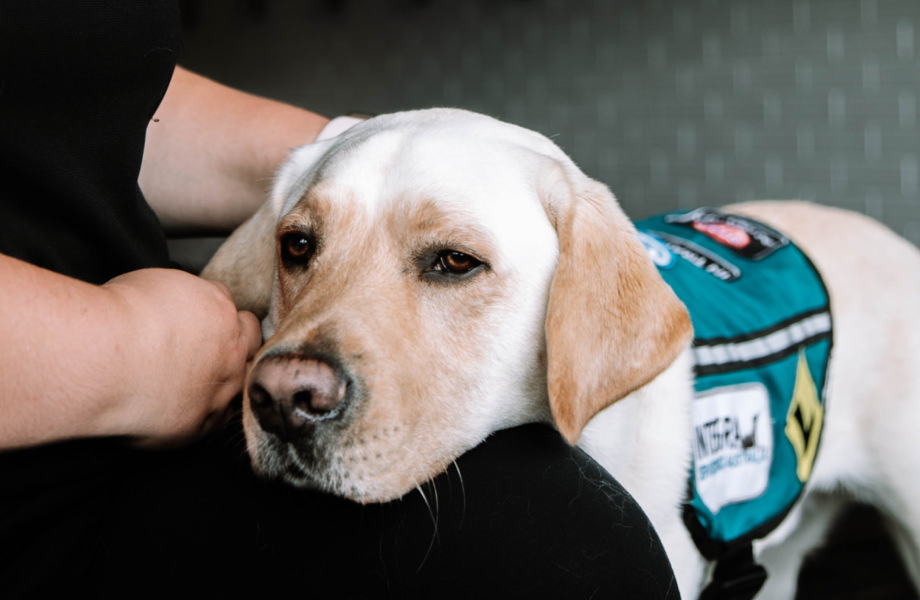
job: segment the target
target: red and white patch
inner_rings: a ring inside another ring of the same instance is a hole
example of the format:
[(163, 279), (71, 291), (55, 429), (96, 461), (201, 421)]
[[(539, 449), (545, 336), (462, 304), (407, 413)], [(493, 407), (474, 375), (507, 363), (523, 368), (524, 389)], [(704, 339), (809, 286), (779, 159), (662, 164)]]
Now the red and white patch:
[(742, 249), (747, 247), (751, 242), (751, 238), (749, 234), (742, 229), (738, 227), (724, 223), (702, 223), (694, 220), (693, 227), (695, 230), (704, 234), (724, 245), (736, 249)]

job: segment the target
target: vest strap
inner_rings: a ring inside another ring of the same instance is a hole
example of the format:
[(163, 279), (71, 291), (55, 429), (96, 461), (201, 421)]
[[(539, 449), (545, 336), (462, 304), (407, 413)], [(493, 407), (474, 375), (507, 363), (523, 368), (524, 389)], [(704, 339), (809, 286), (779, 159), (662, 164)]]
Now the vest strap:
[(752, 600), (762, 587), (767, 578), (767, 573), (764, 567), (754, 562), (752, 544), (746, 544), (734, 552), (720, 559), (716, 566), (712, 582), (706, 587), (700, 596), (700, 600)]

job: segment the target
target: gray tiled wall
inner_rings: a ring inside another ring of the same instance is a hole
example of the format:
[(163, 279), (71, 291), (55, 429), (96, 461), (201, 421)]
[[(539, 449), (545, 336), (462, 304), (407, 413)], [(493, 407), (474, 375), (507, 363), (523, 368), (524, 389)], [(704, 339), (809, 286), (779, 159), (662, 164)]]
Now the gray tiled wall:
[(246, 4), (199, 0), (198, 23), (187, 32), (184, 64), (222, 81), (332, 115), (354, 109), (379, 112), (436, 105), (459, 106), (491, 114), (540, 131), (554, 138), (588, 173), (610, 185), (629, 214), (635, 217), (676, 207), (760, 198), (801, 198), (852, 208), (879, 218), (913, 241), (920, 244), (920, 0), (653, 0), (626, 2), (607, 0), (415, 0), (263, 1), (266, 12), (256, 20)]

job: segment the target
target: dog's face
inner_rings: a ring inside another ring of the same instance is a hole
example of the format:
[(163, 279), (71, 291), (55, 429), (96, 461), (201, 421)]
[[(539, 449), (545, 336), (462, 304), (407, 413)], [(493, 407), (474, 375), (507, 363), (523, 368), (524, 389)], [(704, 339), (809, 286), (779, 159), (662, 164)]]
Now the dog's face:
[(585, 178), (551, 142), (532, 132), (463, 111), (435, 110), (380, 116), (332, 140), (297, 149), (279, 175), (272, 200), (221, 249), (204, 274), (227, 282), (243, 306), (263, 313), (266, 342), (249, 374), (244, 402), (244, 425), (254, 466), (261, 473), (365, 502), (394, 499), (443, 470), (452, 460), (496, 430), (526, 422), (552, 420), (572, 442), (595, 412), (649, 380), (684, 346), (690, 328), (684, 310), (658, 278), (608, 191)]

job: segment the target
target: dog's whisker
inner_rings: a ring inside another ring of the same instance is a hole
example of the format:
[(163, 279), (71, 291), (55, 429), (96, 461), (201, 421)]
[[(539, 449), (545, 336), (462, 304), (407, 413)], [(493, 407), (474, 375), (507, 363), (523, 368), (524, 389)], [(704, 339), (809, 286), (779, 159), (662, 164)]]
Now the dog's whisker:
[(456, 460), (452, 460), (451, 463), (456, 471), (460, 486), (461, 498), (461, 513), (460, 520), (461, 526), (464, 521), (465, 517), (466, 505), (466, 496), (465, 485), (461, 471), (459, 466)]
[[(421, 496), (425, 504), (435, 530), (437, 530), (438, 520), (438, 509), (437, 502), (438, 498), (436, 489), (431, 481), (427, 481), (422, 483), (416, 483), (415, 488)], [(423, 486), (427, 486), (432, 485), (432, 493), (435, 501), (433, 505), (423, 490)]]
[[(415, 488), (421, 496), (427, 508), (432, 521), (433, 529), (429, 544), (424, 555), (417, 568), (416, 573), (419, 573), (430, 555), (438, 538), (438, 496), (436, 487), (432, 481), (428, 481), (420, 484), (416, 483)], [(429, 500), (421, 486), (431, 486), (434, 500), (434, 506)]]

